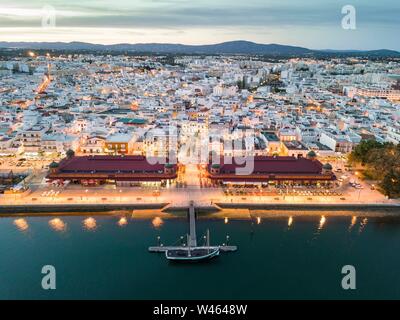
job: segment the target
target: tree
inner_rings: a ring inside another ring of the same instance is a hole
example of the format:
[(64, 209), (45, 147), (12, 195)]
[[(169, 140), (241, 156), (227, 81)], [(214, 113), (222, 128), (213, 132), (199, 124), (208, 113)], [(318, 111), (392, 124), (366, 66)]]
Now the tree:
[(70, 158), (74, 157), (75, 153), (73, 150), (69, 149), (66, 153), (66, 155), (69, 159)]
[(386, 195), (391, 198), (400, 197), (400, 145), (395, 145), (392, 143), (380, 143), (373, 140), (366, 141), (362, 141), (354, 150), (350, 155), (349, 160), (351, 162), (361, 163), (366, 168), (363, 172), (364, 177), (379, 181), (380, 190)]
[(245, 84), (244, 80), (239, 80), (238, 79), (237, 84), (239, 90), (245, 89)]
[(366, 157), (366, 163), (376, 172), (378, 176), (381, 176), (381, 180), (392, 168), (396, 168), (400, 162), (400, 153), (395, 145), (388, 143), (390, 144), (385, 144), (383, 148), (372, 149)]
[(362, 140), (360, 144), (355, 147), (353, 151), (350, 155), (349, 157), (349, 161), (353, 163), (360, 163), (364, 166), (368, 163), (370, 152), (375, 149), (381, 149), (385, 147), (385, 145), (374, 140)]
[(393, 198), (400, 197), (400, 171), (398, 170), (391, 169), (385, 176), (380, 184), (380, 187), (385, 195), (389, 197), (389, 198)]

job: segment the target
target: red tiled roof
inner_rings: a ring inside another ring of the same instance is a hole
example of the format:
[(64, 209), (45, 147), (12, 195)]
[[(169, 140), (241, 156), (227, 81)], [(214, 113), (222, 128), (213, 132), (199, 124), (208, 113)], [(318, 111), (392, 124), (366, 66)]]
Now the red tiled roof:
[[(254, 157), (254, 169), (252, 174), (258, 174), (262, 175), (269, 174), (321, 174), (322, 168), (322, 164), (318, 161), (313, 161), (305, 158), (283, 157)], [(233, 158), (232, 164), (223, 163), (222, 159), (220, 169), (220, 174), (234, 174), (236, 168), (245, 167), (245, 164), (237, 164), (236, 162), (242, 162), (240, 161), (235, 161)], [(253, 161), (253, 158), (248, 158), (247, 161)]]
[(142, 156), (83, 156), (81, 157), (74, 157), (61, 161), (58, 171), (58, 173), (69, 173), (90, 172), (94, 171), (99, 173), (102, 172), (108, 173), (127, 172), (149, 172), (164, 171), (164, 164), (160, 163), (161, 161), (156, 162), (157, 158), (148, 159)]

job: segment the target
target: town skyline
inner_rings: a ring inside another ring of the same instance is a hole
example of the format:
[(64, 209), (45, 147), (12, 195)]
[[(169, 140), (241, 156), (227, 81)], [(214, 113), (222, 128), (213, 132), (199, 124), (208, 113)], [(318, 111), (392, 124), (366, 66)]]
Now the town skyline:
[[(133, 315), (146, 314), (152, 319), (215, 317), (251, 319), (271, 312), (267, 301), (400, 300), (400, 118), (400, 0), (246, 0), (0, 0), (0, 263), (0, 300), (129, 301)], [(299, 314), (298, 303), (289, 309)]]

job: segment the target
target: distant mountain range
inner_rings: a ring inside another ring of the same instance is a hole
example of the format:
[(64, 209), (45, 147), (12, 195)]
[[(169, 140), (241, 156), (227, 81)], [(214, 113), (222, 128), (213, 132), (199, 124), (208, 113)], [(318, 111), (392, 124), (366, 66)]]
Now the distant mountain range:
[(89, 51), (128, 52), (158, 53), (163, 54), (242, 54), (256, 55), (277, 56), (328, 56), (332, 55), (349, 56), (365, 56), (388, 57), (400, 57), (400, 52), (386, 49), (369, 51), (349, 50), (313, 50), (301, 47), (275, 44), (260, 44), (248, 41), (232, 41), (217, 44), (205, 45), (193, 45), (173, 44), (159, 43), (137, 44), (122, 44), (106, 45), (77, 42), (72, 42), (68, 43), (62, 42), (0, 42), (0, 49), (25, 49), (48, 50)]

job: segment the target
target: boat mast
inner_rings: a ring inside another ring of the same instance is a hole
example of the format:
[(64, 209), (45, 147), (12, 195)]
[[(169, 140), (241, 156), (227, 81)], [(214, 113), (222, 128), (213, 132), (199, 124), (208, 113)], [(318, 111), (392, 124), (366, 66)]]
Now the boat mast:
[(190, 257), (191, 256), (191, 252), (190, 247), (191, 249), (190, 240), (190, 236), (191, 235), (187, 234), (187, 238), (188, 250), (188, 256)]
[(210, 236), (209, 229), (207, 229), (206, 236), (206, 246), (208, 247), (208, 251), (209, 253), (210, 243)]

